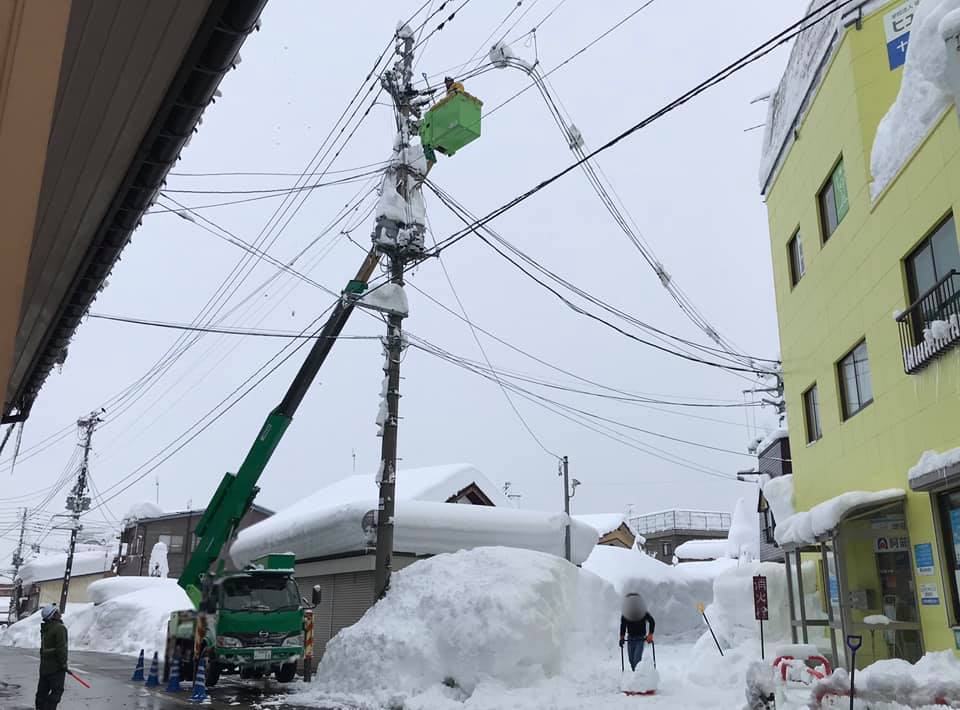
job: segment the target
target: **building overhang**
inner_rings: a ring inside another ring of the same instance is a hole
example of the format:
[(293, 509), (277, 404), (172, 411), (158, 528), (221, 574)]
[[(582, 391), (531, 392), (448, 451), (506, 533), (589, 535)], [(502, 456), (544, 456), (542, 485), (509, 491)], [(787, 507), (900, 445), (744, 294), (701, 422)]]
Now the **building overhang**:
[[(0, 383), (4, 394), (0, 424), (26, 420), (39, 391), (54, 366), (63, 363), (71, 338), (98, 294), (180, 153), (195, 131), (222, 78), (236, 62), (240, 46), (257, 25), (266, 0), (182, 0), (166, 2), (131, 3), (120, 0), (70, 0), (65, 34), (49, 51), (62, 52), (55, 98), (40, 119), (50, 125), (48, 141), (29, 158), (42, 163), (42, 175), (29, 203), (10, 207), (24, 211), (20, 233), (3, 236), (20, 244), (19, 262), (7, 265), (18, 286), (10, 296), (19, 300), (0, 320)], [(33, 65), (17, 62), (11, 71), (24, 67), (21, 81), (30, 82)], [(24, 52), (33, 44), (29, 35), (18, 38)], [(6, 137), (16, 139), (20, 127), (14, 125)], [(27, 3), (24, 17), (32, 11)]]
[(910, 479), (909, 486), (912, 491), (919, 492), (937, 492), (949, 488), (960, 486), (960, 463), (956, 463), (942, 468), (927, 472)]
[[(880, 491), (871, 499), (849, 505), (838, 515), (833, 523), (821, 530), (812, 527), (810, 535), (784, 540), (778, 538), (777, 542), (784, 551), (791, 552), (797, 550), (817, 549), (820, 544), (833, 539), (838, 529), (846, 522), (872, 515), (893, 506), (902, 505), (906, 497), (906, 492), (899, 489), (891, 489), (884, 491)], [(799, 516), (810, 516), (811, 511), (802, 511), (787, 519), (788, 521)], [(862, 493), (854, 491), (854, 494)]]

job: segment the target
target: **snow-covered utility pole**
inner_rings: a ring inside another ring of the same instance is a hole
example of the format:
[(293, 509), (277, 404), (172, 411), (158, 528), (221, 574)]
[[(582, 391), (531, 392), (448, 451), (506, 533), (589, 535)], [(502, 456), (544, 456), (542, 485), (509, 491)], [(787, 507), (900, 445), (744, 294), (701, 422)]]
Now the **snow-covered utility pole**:
[(558, 475), (562, 476), (564, 489), (564, 509), (566, 516), (564, 547), (565, 555), (565, 559), (572, 562), (571, 543), (571, 537), (570, 500), (574, 497), (576, 489), (581, 483), (575, 477), (572, 482), (572, 488), (569, 478), (569, 459), (565, 455), (559, 462), (559, 470)]
[(421, 145), (411, 145), (411, 136), (415, 135), (422, 103), (412, 85), (414, 34), (408, 24), (402, 24), (397, 28), (395, 50), (397, 58), (391, 69), (384, 72), (380, 82), (393, 99), (397, 129), (392, 158), (383, 178), (372, 239), (377, 254), (385, 257), (389, 265), (390, 282), (371, 289), (363, 299), (372, 305), (376, 302), (388, 317), (387, 335), (383, 339), (385, 357), (381, 409), (378, 421), (382, 438), (381, 461), (378, 474), (379, 498), (376, 528), (375, 599), (381, 599), (390, 587), (394, 533), (395, 498), (400, 386), (400, 362), (406, 344), (402, 331), (402, 320), (407, 314), (406, 298), (403, 290), (405, 266), (409, 260), (421, 258), (424, 252), (425, 210), (420, 186), (426, 172), (426, 163)]
[(13, 593), (10, 598), (8, 619), (10, 624), (19, 619), (19, 600), (22, 595), (22, 583), (19, 577), (19, 571), (24, 562), (23, 553), (23, 544), (28, 513), (28, 509), (24, 507), (21, 514), (21, 518), (19, 536), (16, 550), (13, 555), (12, 560), (14, 571), (13, 579), (14, 583)]
[(77, 536), (80, 529), (80, 515), (90, 508), (90, 498), (86, 494), (87, 488), (89, 457), (93, 432), (97, 424), (101, 423), (100, 412), (92, 412), (91, 414), (78, 420), (78, 426), (83, 435), (83, 445), (84, 449), (83, 458), (77, 481), (67, 499), (66, 509), (72, 512), (71, 534), (60, 598), (60, 611), (64, 612), (68, 595)]

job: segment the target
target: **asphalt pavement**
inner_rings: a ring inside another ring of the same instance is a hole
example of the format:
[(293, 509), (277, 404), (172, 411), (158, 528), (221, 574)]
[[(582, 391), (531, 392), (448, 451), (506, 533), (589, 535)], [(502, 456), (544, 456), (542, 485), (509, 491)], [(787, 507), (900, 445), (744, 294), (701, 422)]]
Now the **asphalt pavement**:
[[(126, 656), (111, 654), (71, 651), (69, 655), (71, 669), (91, 685), (89, 690), (67, 675), (64, 695), (58, 710), (169, 710), (196, 707), (189, 702), (189, 683), (183, 683), (184, 690), (178, 694), (165, 693), (163, 686), (148, 690), (143, 683), (130, 681), (136, 659)], [(39, 662), (38, 650), (0, 647), (0, 710), (33, 710)], [(223, 676), (217, 686), (209, 690), (210, 702), (204, 706), (220, 710), (243, 708), (255, 708), (259, 710), (307, 710), (303, 706), (286, 703), (280, 699), (289, 688), (274, 681), (236, 681)]]

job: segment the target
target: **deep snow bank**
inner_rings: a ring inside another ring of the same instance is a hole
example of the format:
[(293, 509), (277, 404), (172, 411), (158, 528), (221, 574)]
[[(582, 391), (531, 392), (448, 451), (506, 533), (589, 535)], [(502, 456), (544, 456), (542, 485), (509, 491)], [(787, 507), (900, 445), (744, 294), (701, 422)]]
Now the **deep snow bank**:
[(598, 545), (582, 567), (611, 583), (620, 595), (632, 590), (640, 593), (656, 621), (657, 635), (678, 635), (701, 631), (703, 622), (697, 611), (697, 603), (709, 604), (713, 599), (714, 580), (723, 571), (737, 568), (737, 560), (725, 559), (708, 562), (685, 562), (674, 566), (665, 564), (637, 550)]
[[(183, 590), (175, 584), (155, 584), (151, 587), (112, 597), (99, 604), (68, 604), (63, 619), (69, 631), (69, 646), (71, 650), (87, 650), (136, 655), (143, 648), (149, 655), (154, 651), (164, 650), (167, 620), (173, 610), (191, 608), (191, 603)], [(0, 645), (34, 648), (39, 647), (41, 615), (37, 612), (0, 632)], [(154, 578), (154, 582), (162, 581)]]
[(388, 596), (369, 610), (358, 623), (341, 631), (328, 645), (320, 665), (313, 695), (354, 694), (386, 705), (425, 693), (437, 693), (444, 682), (469, 695), (480, 683), (491, 680), (514, 687), (531, 685), (559, 673), (572, 654), (614, 646), (619, 623), (619, 599), (610, 584), (550, 554), (495, 546), (441, 555), (418, 562), (394, 575)]
[[(159, 588), (170, 589), (174, 587), (179, 588), (175, 579), (151, 577), (129, 576), (113, 577), (95, 581), (88, 586), (88, 595), (92, 603), (100, 604), (116, 597), (142, 590)], [(171, 591), (170, 594), (175, 597), (176, 593)]]
[[(946, 705), (957, 707), (949, 703), (960, 701), (960, 662), (951, 650), (927, 654), (915, 664), (899, 659), (877, 661), (856, 674), (857, 696), (868, 702), (896, 703), (903, 707), (915, 708)], [(849, 691), (849, 674), (843, 669), (838, 669), (829, 677), (817, 683), (812, 691), (815, 698), (827, 693), (842, 694)], [(847, 698), (841, 697), (842, 707), (846, 707)], [(838, 706), (830, 703), (830, 707)]]

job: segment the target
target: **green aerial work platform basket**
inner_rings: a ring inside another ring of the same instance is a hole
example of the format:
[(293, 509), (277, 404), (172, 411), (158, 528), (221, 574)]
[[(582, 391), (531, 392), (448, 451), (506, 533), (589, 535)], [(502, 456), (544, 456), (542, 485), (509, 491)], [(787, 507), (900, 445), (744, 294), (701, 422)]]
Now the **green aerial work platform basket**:
[(420, 134), (422, 144), (432, 148), (448, 156), (452, 156), (457, 151), (480, 136), (482, 101), (463, 91), (456, 91), (447, 95), (428, 110), (421, 123)]

